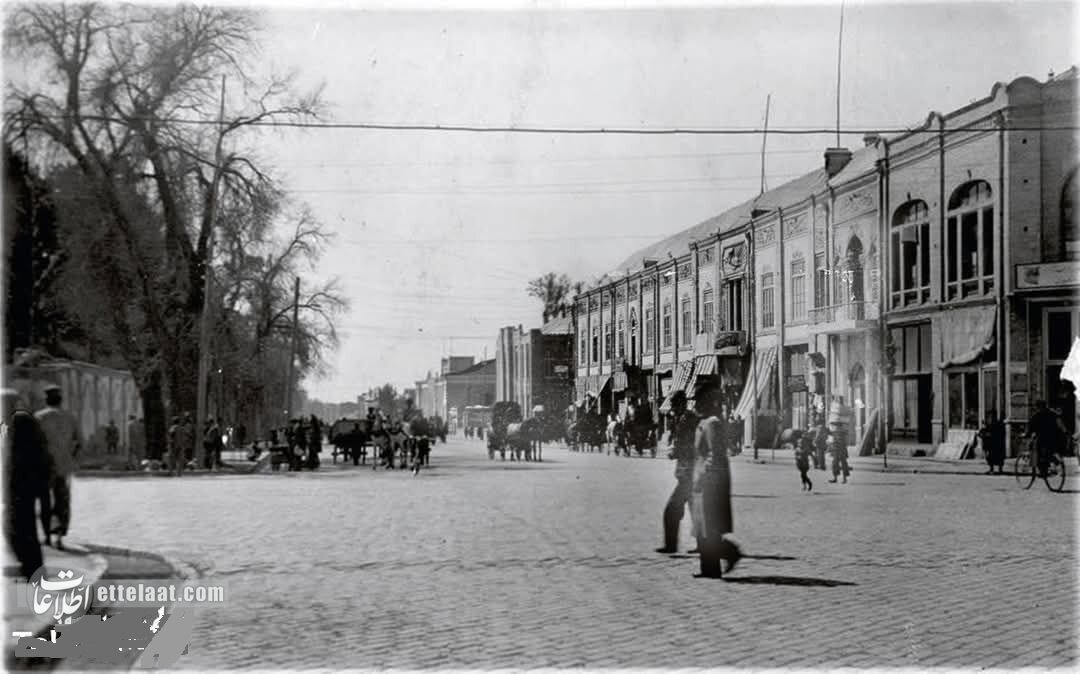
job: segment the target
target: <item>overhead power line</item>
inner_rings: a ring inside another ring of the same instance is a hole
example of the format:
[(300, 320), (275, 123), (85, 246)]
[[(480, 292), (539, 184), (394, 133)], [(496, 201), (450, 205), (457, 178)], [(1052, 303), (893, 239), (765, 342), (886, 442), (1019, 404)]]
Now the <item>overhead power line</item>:
[[(319, 129), (491, 133), (589, 135), (756, 135), (764, 133), (764, 129), (755, 127), (679, 128), (657, 128), (505, 126), (372, 123), (364, 122), (313, 122), (278, 120), (246, 121), (246, 126), (261, 127)], [(779, 135), (854, 135), (923, 133), (938, 134), (941, 129), (918, 127), (872, 128), (857, 128), (788, 127), (768, 129), (769, 133)], [(122, 124), (136, 121), (207, 126), (221, 124), (216, 120), (177, 117), (81, 115), (81, 120)], [(1037, 125), (1009, 126), (1010, 131), (1030, 132), (1045, 131), (1078, 131), (1080, 127), (1075, 125), (1049, 126)], [(975, 127), (968, 128), (945, 129), (944, 133), (984, 133), (993, 129)], [(52, 119), (62, 122), (71, 115), (46, 115)], [(11, 117), (15, 113), (5, 113), (5, 117)]]

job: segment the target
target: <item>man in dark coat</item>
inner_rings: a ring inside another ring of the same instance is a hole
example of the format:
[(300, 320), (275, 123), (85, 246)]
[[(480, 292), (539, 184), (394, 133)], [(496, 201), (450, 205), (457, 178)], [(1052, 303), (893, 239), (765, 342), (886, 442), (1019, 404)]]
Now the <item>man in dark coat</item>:
[(997, 419), (995, 412), (991, 409), (988, 413), (983, 426), (978, 433), (979, 441), (982, 445), (984, 454), (989, 467), (987, 474), (992, 474), (996, 465), (999, 474), (1003, 474), (1005, 458), (1005, 429), (1001, 421)]
[(699, 418), (697, 414), (687, 409), (687, 399), (684, 391), (675, 391), (671, 397), (671, 409), (672, 425), (670, 458), (676, 461), (675, 475), (677, 483), (670, 497), (663, 514), (664, 535), (664, 545), (656, 551), (667, 555), (677, 552), (679, 527), (690, 497), (693, 478), (694, 456), (694, 440)]
[(726, 561), (726, 571), (731, 571), (742, 556), (739, 548), (730, 537), (733, 530), (730, 465), (725, 441), (727, 436), (725, 424), (720, 417), (719, 397), (708, 388), (697, 391), (695, 398), (697, 407), (703, 417), (696, 429), (694, 449), (697, 461), (691, 499), (695, 533), (697, 539), (700, 558), (700, 577), (722, 577), (721, 562)]
[(3, 392), (3, 420), (6, 425), (3, 441), (4, 491), (4, 527), (5, 537), (20, 566), (20, 574), (29, 581), (34, 573), (43, 565), (43, 556), (37, 529), (36, 504), (40, 499), (44, 504), (48, 496), (49, 459), (44, 435), (33, 414), (21, 408), (17, 392), (6, 388)]
[(1058, 415), (1048, 407), (1045, 400), (1037, 400), (1036, 405), (1036, 411), (1030, 419), (1028, 425), (1028, 437), (1034, 436), (1037, 453), (1037, 460), (1040, 476), (1044, 476), (1052, 456), (1056, 452), (1062, 451), (1065, 429)]

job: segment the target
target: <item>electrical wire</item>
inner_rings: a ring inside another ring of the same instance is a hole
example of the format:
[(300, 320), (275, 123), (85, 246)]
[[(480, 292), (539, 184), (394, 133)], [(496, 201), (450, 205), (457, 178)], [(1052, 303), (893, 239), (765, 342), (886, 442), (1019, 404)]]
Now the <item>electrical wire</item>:
[[(283, 120), (248, 120), (238, 119), (230, 123), (239, 126), (278, 128), (396, 131), (420, 131), (443, 132), (543, 134), (586, 135), (756, 135), (764, 133), (765, 129), (756, 127), (700, 128), (671, 128), (498, 126), (459, 124), (415, 124), (360, 122), (326, 122)], [(850, 135), (891, 134), (988, 133), (995, 129), (968, 127), (944, 130), (921, 126), (886, 128), (843, 128), (801, 127), (769, 128), (768, 133), (776, 135)], [(107, 115), (84, 114), (79, 116), (82, 120), (122, 124), (135, 122), (208, 126), (223, 126), (220, 120), (176, 117), (160, 117), (152, 115), (133, 115), (122, 117)], [(1030, 132), (1043, 131), (1080, 131), (1080, 125), (1022, 125), (1007, 127), (1008, 131)], [(48, 114), (44, 117), (62, 122), (73, 116), (66, 114)], [(15, 112), (5, 112), (4, 117), (11, 118), (16, 116)]]

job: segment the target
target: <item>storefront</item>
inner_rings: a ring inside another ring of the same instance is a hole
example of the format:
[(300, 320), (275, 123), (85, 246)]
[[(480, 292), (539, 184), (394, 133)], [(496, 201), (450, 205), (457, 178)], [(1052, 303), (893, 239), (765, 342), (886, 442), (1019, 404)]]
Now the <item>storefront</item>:
[[(1025, 423), (1032, 412), (1036, 401), (1043, 400), (1064, 417), (1071, 417), (1074, 424), (1077, 417), (1075, 395), (1069, 395), (1072, 387), (1062, 379), (1062, 374), (1075, 341), (1080, 335), (1080, 287), (1080, 261), (1020, 265), (1017, 270), (1017, 295), (1021, 303), (1015, 313), (1021, 315), (1027, 326), (1023, 334), (1011, 333), (1014, 341), (1013, 349), (1026, 356), (1026, 364), (1010, 363), (1012, 421), (1017, 427)], [(1026, 344), (1015, 343), (1026, 338)]]

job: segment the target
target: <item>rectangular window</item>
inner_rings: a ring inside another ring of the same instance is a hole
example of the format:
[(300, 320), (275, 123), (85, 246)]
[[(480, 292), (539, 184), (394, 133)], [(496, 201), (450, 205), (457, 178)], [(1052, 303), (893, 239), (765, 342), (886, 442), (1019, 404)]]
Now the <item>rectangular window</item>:
[(993, 292), (994, 271), (993, 267), (994, 261), (993, 230), (993, 209), (985, 209), (983, 216), (982, 239), (982, 274), (984, 279), (985, 287), (984, 292)]
[(586, 365), (588, 352), (587, 349), (587, 337), (586, 333), (583, 329), (580, 334), (579, 347), (579, 359), (580, 365)]
[(723, 317), (724, 319), (724, 329), (731, 331), (741, 331), (744, 329), (743, 316), (743, 283), (742, 279), (735, 279), (725, 283), (725, 289), (724, 298), (725, 304)]
[(670, 304), (665, 304), (662, 311), (662, 315), (661, 319), (662, 323), (661, 327), (662, 331), (662, 348), (666, 350), (670, 349), (672, 345), (672, 315)]
[(644, 347), (646, 353), (652, 353), (655, 347), (655, 336), (656, 332), (655, 313), (652, 307), (645, 308), (645, 334)]
[(716, 330), (714, 308), (713, 290), (709, 289), (703, 293), (703, 304), (702, 311), (703, 315), (701, 328), (703, 332), (710, 332)]
[(828, 270), (825, 264), (825, 253), (817, 253), (814, 258), (815, 284), (814, 292), (815, 292), (814, 308), (821, 308), (828, 305)]
[(681, 304), (682, 317), (681, 328), (680, 342), (684, 347), (692, 344), (693, 327), (692, 318), (692, 306), (689, 297), (684, 297)]
[(933, 371), (931, 345), (931, 332), (929, 322), (915, 325), (893, 328), (891, 332), (892, 341), (895, 348), (894, 361), (896, 374), (918, 374), (927, 373)]
[(618, 323), (617, 340), (618, 358), (625, 358), (626, 353), (625, 348), (625, 338), (624, 323), (623, 319), (619, 319)]
[(791, 264), (791, 291), (792, 319), (799, 320), (806, 318), (805, 271), (806, 264), (804, 259), (794, 260)]
[(599, 362), (600, 358), (600, 344), (599, 327), (592, 327), (592, 338), (591, 361), (594, 364)]
[(1072, 313), (1060, 311), (1047, 311), (1047, 334), (1046, 339), (1048, 360), (1057, 360), (1064, 361), (1068, 356), (1072, 343)]
[(949, 428), (975, 430), (979, 428), (979, 372), (973, 372), (949, 373), (948, 378), (948, 388)]
[(605, 327), (604, 346), (604, 359), (609, 360), (613, 357), (613, 334), (611, 325), (607, 324)]
[(775, 323), (774, 294), (773, 277), (773, 273), (766, 273), (761, 275), (761, 284), (762, 288), (761, 299), (762, 305), (761, 309), (762, 323), (762, 328), (767, 328), (774, 327)]

